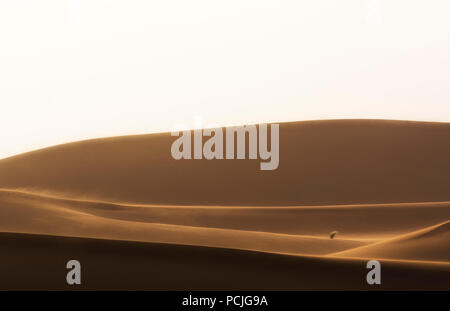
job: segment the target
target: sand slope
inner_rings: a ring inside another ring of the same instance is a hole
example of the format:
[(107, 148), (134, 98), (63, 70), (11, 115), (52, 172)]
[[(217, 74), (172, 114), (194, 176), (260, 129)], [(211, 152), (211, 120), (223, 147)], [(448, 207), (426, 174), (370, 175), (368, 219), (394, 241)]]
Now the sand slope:
[[(2, 231), (32, 233), (26, 235), (14, 233), (0, 233), (0, 266), (4, 269), (0, 289), (69, 289), (64, 282), (64, 263), (71, 259), (81, 260), (86, 273), (86, 281), (80, 289), (310, 289), (373, 289), (364, 282), (366, 258), (385, 258), (382, 251), (411, 249), (410, 238), (403, 238), (393, 247), (385, 247), (383, 240), (394, 232), (410, 230), (407, 215), (416, 215), (414, 226), (424, 226), (431, 219), (419, 216), (431, 214), (440, 219), (448, 217), (450, 206), (448, 202), (421, 204), (396, 204), (384, 206), (299, 207), (279, 208), (277, 224), (285, 221), (290, 231), (294, 227), (287, 219), (301, 219), (303, 214), (308, 221), (299, 224), (299, 231), (311, 231), (309, 235), (278, 233), (283, 228), (270, 225), (278, 207), (181, 207), (139, 206), (59, 198), (21, 192), (2, 190), (0, 194), (0, 227)], [(374, 289), (446, 289), (450, 265), (442, 256), (446, 251), (441, 248), (448, 245), (448, 237), (439, 234), (441, 226), (421, 234), (420, 243), (414, 245), (415, 253), (402, 252), (405, 261), (382, 261), (383, 273), (383, 284)], [(373, 214), (379, 208), (384, 210), (377, 222), (382, 223), (385, 216), (396, 229), (385, 231), (383, 226), (371, 226), (351, 218), (352, 214), (345, 211), (350, 209), (374, 221)], [(327, 218), (341, 220), (343, 233), (332, 240), (327, 237), (328, 227), (321, 225), (324, 213), (310, 213), (317, 209), (325, 209)], [(364, 249), (363, 245), (371, 246), (381, 245), (374, 254), (356, 254), (364, 259), (340, 259), (353, 256), (345, 253)], [(439, 244), (422, 240), (429, 235), (438, 237)], [(438, 257), (419, 258), (416, 254), (442, 254)], [(222, 229), (213, 226), (223, 218)], [(259, 221), (259, 231), (254, 230), (255, 220)], [(287, 257), (281, 253), (296, 255)], [(238, 225), (240, 229), (229, 228)], [(182, 218), (185, 224), (179, 224)], [(68, 238), (62, 236), (81, 237)]]
[(334, 254), (334, 256), (343, 257), (381, 258), (396, 259), (421, 260), (436, 261), (450, 262), (450, 220), (446, 222), (433, 226), (408, 234), (395, 238), (366, 246), (345, 251)]
[[(448, 281), (450, 277), (450, 264), (428, 264), (424, 262), (383, 262), (383, 280), (381, 286), (369, 286), (365, 281), (366, 272), (365, 261), (334, 258), (333, 259), (302, 256), (291, 256), (229, 249), (135, 242), (18, 234), (0, 233), (0, 250), (3, 262), (9, 262), (8, 266), (0, 265), (1, 280), (0, 289), (40, 289), (137, 290), (306, 290), (333, 290), (358, 289), (362, 290), (393, 289), (448, 289)], [(66, 262), (77, 258), (82, 264), (82, 285), (76, 288), (65, 285)]]

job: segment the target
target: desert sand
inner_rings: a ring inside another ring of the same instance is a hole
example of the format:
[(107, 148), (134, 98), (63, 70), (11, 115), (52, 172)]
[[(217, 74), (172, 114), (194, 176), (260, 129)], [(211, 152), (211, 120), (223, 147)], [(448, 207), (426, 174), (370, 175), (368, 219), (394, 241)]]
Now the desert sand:
[[(280, 165), (278, 171), (259, 171), (259, 160), (173, 160), (170, 155), (171, 136), (167, 133), (97, 139), (56, 146), (0, 160), (0, 290), (27, 289), (141, 289), (164, 290), (304, 290), (325, 289), (329, 290), (362, 289), (367, 290), (450, 289), (450, 124), (383, 120), (342, 120), (280, 123)], [(65, 284), (65, 263), (71, 259), (80, 260), (83, 268), (83, 283), (75, 288)], [(366, 261), (377, 258), (382, 263), (382, 285), (370, 286), (366, 283)], [(333, 240), (329, 238), (329, 232), (340, 231)]]

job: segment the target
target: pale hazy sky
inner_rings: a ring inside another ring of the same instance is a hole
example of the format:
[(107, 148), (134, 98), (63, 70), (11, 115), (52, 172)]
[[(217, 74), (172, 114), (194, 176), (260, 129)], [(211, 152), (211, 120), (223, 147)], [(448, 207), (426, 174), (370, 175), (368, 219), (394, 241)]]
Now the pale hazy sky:
[(0, 2), (0, 158), (46, 146), (88, 138), (171, 130), (177, 124), (193, 125), (195, 118), (202, 118), (204, 125), (220, 125), (278, 121), (340, 118), (379, 118), (442, 121), (450, 122), (450, 1), (446, 0), (290, 0), (154, 0), (150, 1), (66, 0), (5, 0)]

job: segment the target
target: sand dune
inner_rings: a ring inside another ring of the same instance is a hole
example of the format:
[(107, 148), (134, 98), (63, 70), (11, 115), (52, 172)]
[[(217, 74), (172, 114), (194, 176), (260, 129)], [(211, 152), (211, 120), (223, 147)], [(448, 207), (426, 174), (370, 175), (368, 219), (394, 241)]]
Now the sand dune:
[[(80, 289), (371, 289), (365, 282), (366, 259), (382, 260), (383, 283), (375, 289), (449, 289), (450, 259), (449, 247), (450, 189), (450, 124), (394, 121), (342, 120), (287, 123), (280, 125), (280, 168), (275, 171), (259, 171), (259, 161), (175, 161), (170, 156), (170, 145), (173, 140), (169, 134), (160, 134), (99, 139), (63, 145), (36, 151), (0, 161), (0, 289), (65, 289), (65, 261), (78, 258), (86, 269), (86, 281)], [(329, 238), (329, 232), (340, 231), (333, 240)]]
[(302, 256), (294, 256), (208, 247), (106, 240), (18, 234), (0, 233), (0, 249), (3, 262), (9, 262), (8, 266), (0, 265), (1, 280), (0, 289), (74, 289), (65, 284), (66, 262), (73, 259), (79, 260), (82, 264), (82, 285), (75, 289), (102, 290), (267, 290), (334, 290), (357, 289), (363, 290), (392, 289), (448, 289), (448, 281), (450, 277), (450, 264), (428, 264), (424, 262), (405, 262), (383, 261), (383, 286), (369, 286), (364, 280), (367, 272), (364, 260), (358, 260)]
[(450, 262), (450, 220), (446, 222), (433, 226), (408, 234), (395, 238), (366, 246), (345, 251), (334, 254), (334, 256), (343, 257), (383, 258), (394, 259), (422, 260)]
[(57, 146), (5, 159), (0, 161), (0, 188), (55, 192), (77, 198), (99, 199), (114, 202), (143, 203), (182, 205), (221, 205), (260, 206), (357, 204), (450, 201), (450, 124), (418, 122), (371, 120), (336, 120), (287, 123), (280, 124), (280, 164), (278, 170), (261, 172), (259, 168), (260, 160), (234, 160), (210, 161), (206, 160), (178, 161), (172, 158), (170, 152), (173, 139), (168, 133), (98, 139)]

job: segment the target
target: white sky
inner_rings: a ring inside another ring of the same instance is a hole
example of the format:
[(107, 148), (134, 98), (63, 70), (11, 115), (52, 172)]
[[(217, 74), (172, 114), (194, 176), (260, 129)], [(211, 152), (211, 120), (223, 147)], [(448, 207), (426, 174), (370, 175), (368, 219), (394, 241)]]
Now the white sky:
[(380, 118), (443, 121), (450, 122), (450, 0), (319, 0), (315, 1), (281, 0), (121, 0), (2, 0), (0, 6), (0, 158), (51, 145), (88, 138), (171, 130), (177, 123), (193, 126), (194, 118), (202, 117), (204, 125), (223, 125), (259, 122), (339, 118)]

